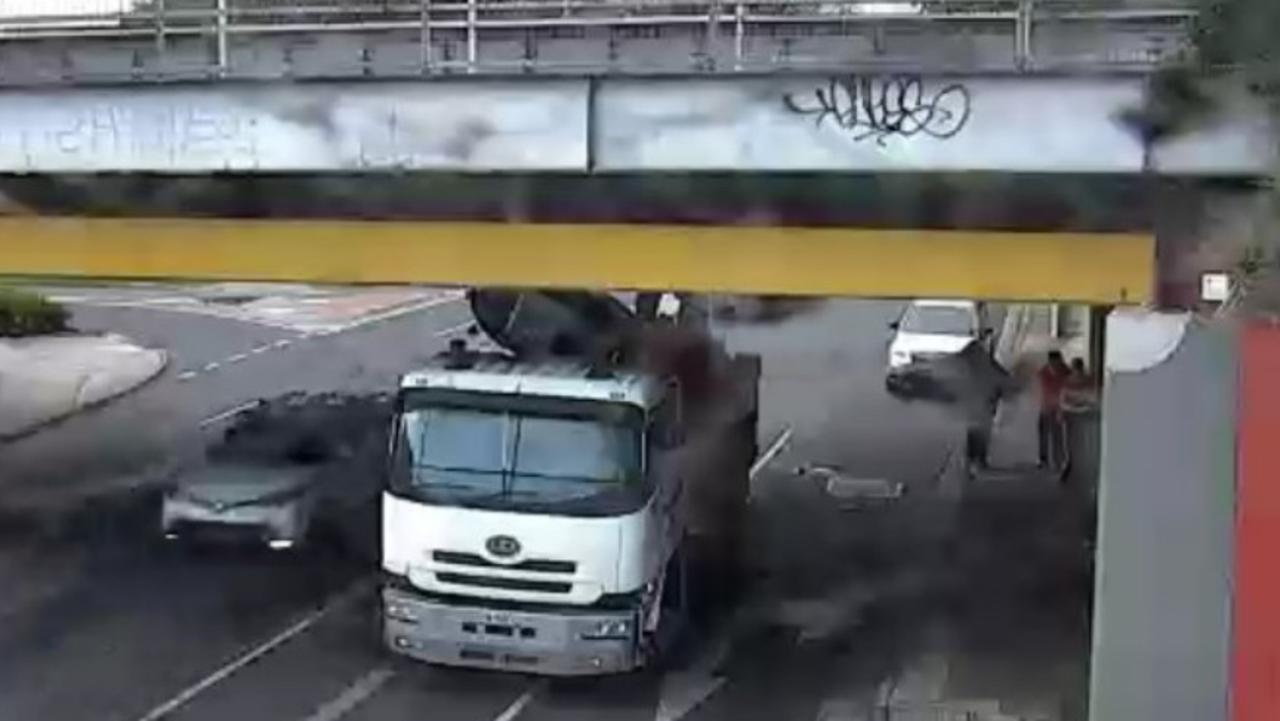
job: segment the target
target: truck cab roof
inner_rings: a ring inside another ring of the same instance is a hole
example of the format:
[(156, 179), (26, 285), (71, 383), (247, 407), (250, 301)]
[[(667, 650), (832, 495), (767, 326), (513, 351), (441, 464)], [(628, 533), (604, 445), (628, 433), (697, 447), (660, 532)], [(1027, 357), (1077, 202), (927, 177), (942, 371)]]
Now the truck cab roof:
[(600, 372), (584, 362), (569, 360), (523, 361), (505, 354), (471, 353), (465, 365), (460, 367), (443, 358), (402, 376), (401, 389), (430, 388), (498, 394), (542, 396), (556, 398), (620, 402), (648, 409), (658, 404), (662, 396), (663, 384), (653, 376), (623, 369)]

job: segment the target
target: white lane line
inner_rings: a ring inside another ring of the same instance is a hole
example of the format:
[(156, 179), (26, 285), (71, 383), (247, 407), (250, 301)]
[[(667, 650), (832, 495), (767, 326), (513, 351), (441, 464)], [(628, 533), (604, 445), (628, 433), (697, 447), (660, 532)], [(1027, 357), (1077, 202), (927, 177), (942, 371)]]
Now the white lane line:
[(233, 364), (241, 362), (248, 359), (249, 355), (246, 353), (239, 353), (231, 356), (227, 358), (225, 362), (229, 364)]
[(305, 721), (338, 721), (374, 694), (395, 675), (395, 671), (386, 667), (379, 667), (370, 671), (355, 681), (335, 697), (318, 707), (313, 713), (306, 717)]
[(267, 351), (271, 349), (271, 344), (264, 344), (253, 348), (248, 352), (252, 355), (258, 355)]
[(436, 331), (432, 335), (437, 338), (440, 338), (452, 335), (469, 329), (475, 322), (470, 320), (465, 322)]
[(545, 685), (545, 681), (540, 681), (532, 685), (517, 699), (492, 721), (514, 721), (533, 700)]
[(210, 372), (217, 369), (221, 366), (221, 362), (209, 362), (203, 367), (202, 372)]
[(355, 599), (370, 585), (370, 581), (362, 579), (319, 609), (314, 611), (276, 635), (215, 671), (140, 717), (137, 721), (159, 721), (186, 704), (197, 696), (310, 628), (330, 613)]
[(196, 378), (200, 372), (188, 370), (178, 374), (177, 379), (184, 382)]
[(288, 339), (281, 339), (272, 344), (272, 347), (278, 349), (283, 349), (287, 348), (292, 344), (292, 340)]
[(392, 308), (386, 311), (365, 317), (335, 329), (335, 333), (350, 331), (366, 325), (380, 322), (402, 316), (461, 301), (465, 299), (465, 293), (458, 291), (447, 291), (423, 301)]
[(749, 472), (749, 479), (754, 479), (758, 474), (764, 468), (782, 451), (790, 440), (793, 434), (793, 427), (788, 425), (775, 439), (764, 452), (757, 459), (752, 465)]
[(245, 411), (253, 409), (259, 405), (262, 401), (254, 400), (236, 406), (207, 418), (199, 422), (198, 427), (202, 429), (233, 417)]
[(655, 711), (654, 721), (678, 721), (693, 712), (721, 689), (729, 679), (720, 671), (731, 652), (735, 634), (744, 624), (747, 617), (745, 610), (741, 608), (706, 643), (703, 649), (692, 662), (685, 667), (664, 674), (660, 685), (658, 702)]

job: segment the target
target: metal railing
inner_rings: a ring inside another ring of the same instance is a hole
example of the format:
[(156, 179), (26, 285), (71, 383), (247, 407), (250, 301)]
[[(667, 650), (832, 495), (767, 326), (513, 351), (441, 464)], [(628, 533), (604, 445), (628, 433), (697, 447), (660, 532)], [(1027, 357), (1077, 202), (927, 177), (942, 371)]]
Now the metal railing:
[[(208, 74), (217, 77), (236, 73), (234, 46), (266, 39), (358, 35), (368, 38), (409, 38), (417, 45), (416, 73), (618, 70), (616, 45), (633, 39), (681, 37), (694, 40), (704, 57), (689, 69), (696, 71), (761, 71), (774, 66), (822, 65), (823, 58), (801, 58), (785, 53), (789, 38), (812, 36), (861, 37), (880, 44), (886, 34), (973, 35), (1008, 37), (1011, 63), (1017, 70), (1038, 68), (1036, 42), (1051, 28), (1086, 25), (1099, 33), (1112, 29), (1132, 36), (1153, 28), (1174, 36), (1186, 33), (1196, 17), (1191, 0), (615, 0), (0, 0), (0, 47), (42, 41), (124, 41), (137, 53), (138, 41), (150, 42), (160, 58), (173, 44), (194, 39), (209, 45)], [(598, 39), (606, 44), (605, 58), (538, 60), (538, 42)], [(516, 57), (486, 58), (481, 51), (486, 42), (522, 42), (527, 50)], [(769, 42), (785, 49), (766, 56), (752, 55), (751, 46)], [(0, 79), (5, 74), (0, 56)]]

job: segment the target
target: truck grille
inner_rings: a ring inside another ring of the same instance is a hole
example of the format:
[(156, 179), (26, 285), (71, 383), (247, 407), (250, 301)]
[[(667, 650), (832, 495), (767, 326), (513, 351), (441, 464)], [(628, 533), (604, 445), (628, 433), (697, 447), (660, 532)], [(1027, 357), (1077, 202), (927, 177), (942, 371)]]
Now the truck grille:
[(494, 563), (477, 554), (471, 553), (451, 551), (434, 551), (431, 558), (437, 562), (446, 564), (482, 568), (497, 568), (546, 573), (572, 574), (576, 572), (576, 563), (569, 561), (538, 559), (531, 559), (508, 565)]
[(435, 574), (438, 581), (445, 583), (495, 589), (538, 592), (545, 593), (569, 593), (572, 589), (572, 583), (568, 582), (520, 579), (501, 577), (479, 576), (448, 572), (440, 572)]

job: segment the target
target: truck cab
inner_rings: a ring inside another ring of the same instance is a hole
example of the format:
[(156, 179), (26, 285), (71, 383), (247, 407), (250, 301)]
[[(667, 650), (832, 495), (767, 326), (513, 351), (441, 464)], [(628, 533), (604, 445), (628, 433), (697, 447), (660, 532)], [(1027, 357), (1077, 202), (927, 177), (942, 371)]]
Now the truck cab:
[(599, 674), (631, 670), (649, 661), (662, 628), (673, 621), (680, 551), (690, 529), (685, 485), (696, 480), (674, 467), (682, 441), (678, 385), (649, 374), (599, 370), (577, 361), (522, 362), (503, 355), (470, 354), (463, 363), (447, 359), (402, 377), (391, 434), (390, 461), (382, 505), (383, 637), (389, 650), (433, 663), (562, 675)]

